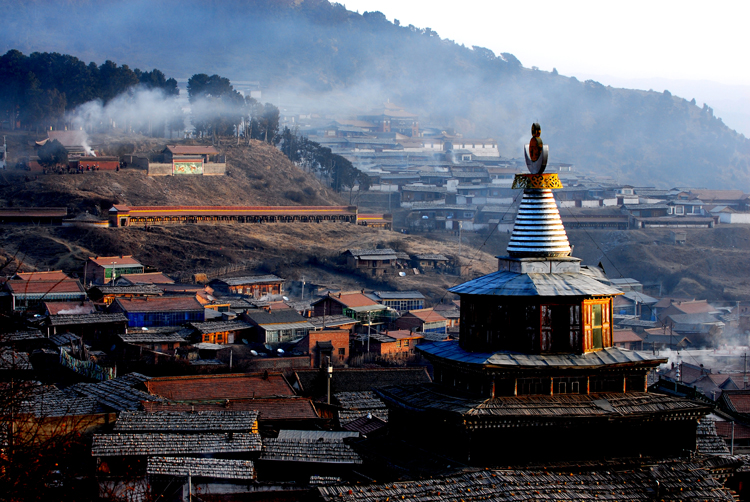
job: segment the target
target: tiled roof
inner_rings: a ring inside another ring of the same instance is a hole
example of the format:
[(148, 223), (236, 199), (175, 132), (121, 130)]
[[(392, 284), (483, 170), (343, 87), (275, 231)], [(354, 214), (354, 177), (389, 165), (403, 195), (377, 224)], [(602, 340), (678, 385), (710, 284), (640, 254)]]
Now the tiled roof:
[(624, 330), (618, 329), (613, 329), (613, 343), (637, 342), (641, 342), (644, 340), (631, 329)]
[(29, 354), (25, 352), (16, 352), (15, 350), (5, 347), (0, 347), (0, 370), (7, 371), (26, 371), (34, 369), (29, 360)]
[(184, 403), (144, 403), (144, 409), (152, 412), (161, 410), (172, 411), (201, 411), (205, 410), (252, 411), (259, 411), (258, 421), (272, 421), (287, 420), (300, 421), (317, 420), (319, 417), (310, 399), (298, 397), (285, 397), (281, 398), (259, 399), (231, 399), (228, 404), (225, 402), (188, 404)]
[(306, 318), (309, 323), (313, 324), (316, 328), (329, 327), (334, 327), (349, 324), (357, 324), (360, 322), (347, 316), (339, 315), (329, 315), (325, 316)]
[(279, 431), (277, 438), (280, 439), (291, 439), (314, 440), (322, 439), (337, 440), (342, 440), (346, 438), (359, 437), (359, 433), (348, 431), (336, 431), (314, 430), (303, 430), (283, 429)]
[(5, 283), (12, 294), (16, 296), (30, 295), (61, 294), (69, 293), (74, 294), (85, 293), (84, 289), (77, 279), (65, 279), (63, 280), (32, 280), (28, 281), (16, 280), (10, 280)]
[(159, 411), (155, 412), (137, 411), (121, 411), (114, 428), (114, 432), (178, 432), (187, 433), (210, 432), (257, 432), (256, 421), (259, 413), (252, 411), (205, 411), (189, 412)]
[(182, 155), (201, 155), (206, 154), (211, 155), (215, 155), (219, 153), (214, 146), (207, 145), (205, 146), (196, 146), (174, 145), (167, 145), (165, 149), (169, 151), (173, 154)]
[(261, 311), (255, 312), (249, 312), (245, 314), (250, 321), (255, 324), (260, 325), (286, 324), (293, 323), (306, 323), (307, 319), (295, 311), (290, 309), (283, 309), (270, 312)]
[(199, 376), (187, 376), (159, 377), (151, 379), (147, 384), (150, 393), (175, 401), (203, 401), (281, 396), (293, 396), (294, 392), (281, 374), (271, 374), (265, 380), (262, 375), (254, 374), (223, 374)]
[(435, 412), (441, 411), (458, 414), (481, 427), (481, 419), (507, 419), (529, 421), (546, 421), (552, 418), (573, 417), (622, 417), (634, 414), (642, 414), (646, 415), (669, 412), (677, 412), (688, 415), (705, 415), (710, 409), (707, 405), (680, 398), (653, 393), (618, 393), (543, 395), (532, 395), (490, 398), (472, 397), (448, 391), (442, 387), (430, 383), (416, 386), (399, 385), (377, 389), (377, 393), (386, 400), (416, 410)]
[(92, 456), (141, 456), (166, 455), (247, 453), (261, 450), (261, 442), (259, 434), (253, 433), (170, 434), (160, 433), (134, 434), (116, 433), (118, 434), (93, 435)]
[(67, 207), (16, 207), (10, 208), (4, 207), (0, 209), (0, 218), (32, 217), (44, 217), (42, 218), (53, 217), (63, 218), (68, 215)]
[(510, 296), (597, 296), (601, 295), (610, 296), (621, 294), (620, 290), (606, 285), (583, 274), (577, 273), (533, 273), (525, 274), (506, 271), (498, 271), (467, 282), (449, 289), (450, 292), (460, 294)]
[(374, 414), (370, 414), (370, 416), (366, 415), (360, 417), (342, 425), (345, 430), (355, 431), (363, 435), (367, 435), (387, 427), (387, 422)]
[(725, 404), (728, 411), (743, 414), (750, 414), (750, 391), (744, 390), (738, 391), (726, 391), (722, 394), (721, 399), (724, 405)]
[(217, 282), (224, 283), (231, 286), (247, 285), (252, 284), (274, 283), (281, 282), (285, 282), (285, 280), (275, 275), (267, 274), (267, 275), (235, 277), (218, 279), (211, 282)]
[(70, 345), (71, 343), (80, 341), (82, 338), (72, 333), (67, 332), (65, 333), (59, 333), (50, 335), (49, 340), (55, 345), (59, 347), (66, 345)]
[(411, 310), (405, 315), (408, 316), (413, 316), (425, 322), (436, 322), (447, 321), (447, 319), (437, 312), (430, 308), (423, 309)]
[(641, 364), (652, 367), (668, 362), (665, 357), (654, 355), (649, 352), (624, 350), (614, 347), (584, 354), (527, 354), (505, 351), (499, 351), (492, 353), (470, 352), (465, 350), (459, 346), (458, 342), (446, 341), (448, 342), (425, 343), (417, 346), (417, 351), (432, 356), (436, 356), (469, 365), (483, 365), (490, 364), (503, 367), (570, 367), (574, 366), (587, 367), (596, 367), (614, 364)]
[(60, 270), (58, 271), (41, 271), (21, 273), (17, 273), (14, 277), (18, 280), (36, 280), (59, 281), (72, 278)]
[(537, 471), (529, 469), (478, 470), (453, 476), (365, 485), (347, 485), (319, 486), (318, 490), (324, 502), (372, 502), (386, 500), (416, 500), (459, 501), (491, 500), (495, 502), (545, 500), (587, 501), (594, 500), (627, 500), (631, 502), (650, 502), (656, 498), (667, 502), (710, 500), (720, 502), (730, 502), (734, 497), (711, 475), (709, 470), (682, 460), (672, 462), (635, 468), (624, 471), (608, 468), (604, 465), (596, 470), (565, 469), (558, 472), (547, 469)]
[(172, 297), (118, 298), (114, 300), (127, 312), (147, 312), (170, 311), (202, 311), (204, 308), (194, 296), (174, 296)]
[(100, 291), (104, 295), (125, 295), (129, 294), (134, 295), (161, 295), (165, 292), (157, 286), (150, 284), (142, 285), (144, 284), (138, 284), (136, 285), (120, 285), (110, 286), (108, 285), (98, 286), (94, 288)]
[(5, 333), (0, 335), (0, 342), (6, 344), (15, 342), (44, 339), (45, 337), (40, 330), (29, 330), (27, 331), (18, 331), (10, 333)]
[(55, 417), (78, 416), (104, 413), (104, 409), (100, 405), (95, 399), (86, 397), (82, 398), (72, 393), (61, 390), (53, 386), (42, 385), (30, 389), (28, 398), (22, 404), (23, 410), (31, 413), (38, 417), (46, 418)]
[(241, 460), (210, 458), (168, 457), (149, 457), (146, 472), (150, 475), (159, 475), (185, 477), (190, 476), (206, 478), (219, 479), (253, 480), (256, 476), (253, 462), (249, 460)]
[(119, 334), (118, 337), (126, 343), (136, 344), (139, 343), (185, 343), (187, 340), (176, 332), (160, 332), (142, 331), (132, 332), (125, 334)]
[(121, 313), (112, 313), (108, 314), (99, 312), (98, 313), (88, 314), (51, 315), (44, 322), (50, 326), (64, 326), (84, 324), (91, 324), (112, 323), (127, 322), (127, 318)]
[(349, 308), (371, 306), (377, 306), (382, 307), (378, 303), (361, 293), (343, 293), (340, 295), (330, 295), (314, 302), (313, 305), (319, 303), (327, 298), (330, 298), (335, 301), (340, 303)]
[(127, 274), (117, 278), (117, 281), (121, 281), (130, 283), (134, 285), (143, 284), (174, 284), (175, 281), (161, 272), (151, 272), (147, 273)]
[(362, 460), (352, 448), (339, 440), (325, 439), (286, 439), (268, 438), (263, 440), (263, 448), (260, 460), (313, 463), (346, 464), (361, 464)]
[(86, 300), (82, 302), (44, 302), (45, 308), (50, 315), (89, 314), (96, 312), (96, 306), (90, 301)]
[[(424, 367), (414, 368), (335, 368), (331, 382), (332, 393), (342, 392), (365, 391), (380, 387), (401, 384), (415, 384), (432, 381)], [(302, 394), (316, 396), (325, 394), (327, 382), (326, 377), (319, 369), (305, 369), (295, 371), (296, 378), (300, 385)]]
[(114, 379), (94, 384), (90, 383), (80, 383), (71, 387), (71, 390), (78, 394), (95, 400), (99, 403), (110, 408), (118, 411), (139, 409), (142, 401), (164, 401), (161, 397), (148, 394), (133, 387), (147, 381), (149, 377), (136, 373), (130, 373)]
[(219, 332), (251, 329), (253, 326), (243, 321), (237, 320), (233, 320), (231, 321), (215, 321), (199, 323), (198, 322), (190, 323), (190, 325), (202, 334), (207, 334)]
[(127, 266), (144, 266), (130, 255), (126, 256), (104, 256), (90, 257), (89, 260), (96, 264), (105, 268), (110, 268), (114, 267), (117, 268)]
[(418, 291), (377, 291), (372, 293), (382, 300), (390, 300), (413, 299), (425, 299), (424, 295)]

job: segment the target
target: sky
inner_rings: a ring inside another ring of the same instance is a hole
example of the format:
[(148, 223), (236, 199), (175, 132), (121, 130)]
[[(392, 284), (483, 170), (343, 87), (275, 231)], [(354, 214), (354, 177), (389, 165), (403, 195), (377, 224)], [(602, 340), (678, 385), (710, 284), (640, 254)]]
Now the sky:
[(584, 80), (593, 79), (605, 85), (661, 91), (665, 89), (687, 99), (695, 98), (699, 105), (705, 102), (731, 127), (750, 137), (750, 68), (746, 65), (743, 53), (747, 46), (747, 19), (750, 12), (750, 2), (731, 0), (722, 2), (661, 0), (617, 2), (578, 0), (561, 1), (537, 0), (533, 2), (478, 0), (451, 2), (440, 0), (340, 0), (351, 12), (380, 11), (390, 20), (398, 19), (402, 25), (412, 24), (420, 28), (429, 27), (445, 38), (470, 47), (475, 45), (491, 49), (497, 54), (508, 52), (514, 55), (528, 68), (535, 66), (546, 72), (556, 68), (560, 74)]

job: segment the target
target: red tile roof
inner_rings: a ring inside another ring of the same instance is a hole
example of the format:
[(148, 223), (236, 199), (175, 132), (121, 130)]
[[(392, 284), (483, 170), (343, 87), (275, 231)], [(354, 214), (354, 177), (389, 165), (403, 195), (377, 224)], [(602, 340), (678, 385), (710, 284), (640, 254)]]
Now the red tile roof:
[(706, 300), (699, 300), (701, 301), (696, 301), (673, 303), (672, 306), (675, 307), (686, 314), (690, 314), (705, 313), (715, 312), (717, 310), (715, 308), (708, 304)]
[(193, 296), (176, 296), (172, 297), (146, 297), (118, 298), (115, 300), (126, 312), (143, 312), (166, 311), (177, 311), (200, 310), (204, 309), (203, 305)]
[(259, 411), (259, 421), (268, 420), (314, 420), (319, 418), (311, 399), (307, 398), (286, 398), (247, 399), (231, 400), (227, 406), (225, 402), (219, 403), (200, 403), (196, 404), (180, 403), (173, 403), (143, 402), (145, 410), (150, 412), (163, 411)]
[(82, 302), (45, 302), (44, 304), (47, 310), (50, 315), (90, 314), (96, 311), (95, 305), (89, 301)]
[(294, 391), (281, 374), (269, 374), (267, 380), (258, 374), (223, 374), (221, 375), (161, 377), (153, 378), (146, 383), (149, 393), (176, 401), (198, 401), (227, 400), (281, 396), (294, 396)]
[(391, 331), (386, 331), (384, 334), (392, 338), (396, 339), (400, 339), (411, 338), (409, 339), (423, 338), (423, 335), (421, 334), (414, 333), (408, 330), (393, 330)]
[(370, 298), (361, 293), (348, 293), (346, 294), (337, 295), (335, 296), (331, 295), (331, 298), (337, 301), (350, 308), (366, 306), (375, 306), (380, 305)]
[(434, 322), (447, 321), (447, 319), (437, 312), (436, 312), (431, 308), (427, 308), (425, 309), (411, 310), (407, 313), (416, 317), (425, 322)]
[(142, 264), (136, 260), (130, 255), (125, 256), (110, 256), (106, 257), (104, 256), (90, 257), (89, 260), (103, 267), (111, 267), (114, 261), (118, 265), (129, 265), (142, 266)]
[(730, 403), (733, 408), (739, 413), (750, 413), (750, 393), (747, 391), (739, 391), (738, 393), (730, 392), (726, 392), (723, 394), (723, 398), (727, 399)]
[(42, 294), (79, 293), (83, 293), (84, 289), (78, 280), (74, 279), (67, 279), (60, 281), (38, 280), (25, 281), (21, 280), (10, 280), (5, 283), (14, 295), (25, 294)]
[(644, 340), (631, 329), (614, 329), (613, 332), (613, 339), (614, 343), (637, 342), (641, 342)]
[(69, 276), (60, 270), (56, 271), (48, 271), (22, 272), (16, 274), (17, 278), (21, 280), (39, 280), (58, 281), (66, 279), (71, 279)]
[[(717, 433), (721, 437), (730, 439), (732, 435), (732, 422), (728, 421), (716, 421), (715, 425)], [(743, 425), (739, 423), (735, 423), (734, 434), (735, 439), (750, 439), (750, 427)]]

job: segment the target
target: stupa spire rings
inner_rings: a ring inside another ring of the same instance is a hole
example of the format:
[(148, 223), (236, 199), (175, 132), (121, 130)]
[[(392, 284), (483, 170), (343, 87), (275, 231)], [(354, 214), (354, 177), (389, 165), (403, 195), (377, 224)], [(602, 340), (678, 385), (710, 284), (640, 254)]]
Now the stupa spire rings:
[(570, 256), (571, 248), (551, 189), (558, 189), (563, 187), (556, 173), (543, 174), (548, 158), (548, 146), (541, 141), (541, 127), (536, 122), (532, 126), (532, 137), (529, 143), (523, 147), (527, 166), (531, 174), (516, 174), (512, 187), (524, 189), (523, 198), (519, 208), (510, 241), (507, 248), (508, 254), (513, 257), (553, 257)]

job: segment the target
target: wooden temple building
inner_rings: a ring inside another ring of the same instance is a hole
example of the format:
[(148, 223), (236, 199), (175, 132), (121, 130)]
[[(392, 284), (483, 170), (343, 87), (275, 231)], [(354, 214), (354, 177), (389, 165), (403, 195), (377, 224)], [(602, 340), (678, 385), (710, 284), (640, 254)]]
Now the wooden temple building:
[(574, 257), (551, 190), (562, 186), (557, 175), (532, 170), (533, 174), (516, 175), (513, 188), (525, 188), (506, 256), (498, 257), (498, 271), (454, 287), (448, 291), (460, 295), (460, 340), (420, 344), (417, 349), (434, 367), (434, 383), (413, 386), (399, 385), (378, 390), (391, 408), (391, 430), (408, 430), (416, 423), (422, 424), (426, 445), (443, 449), (472, 464), (495, 465), (506, 462), (598, 459), (647, 456), (666, 457), (695, 451), (697, 421), (711, 410), (705, 404), (647, 392), (647, 374), (668, 360), (648, 352), (626, 350), (613, 346), (612, 319), (613, 298), (623, 292), (594, 278)]

